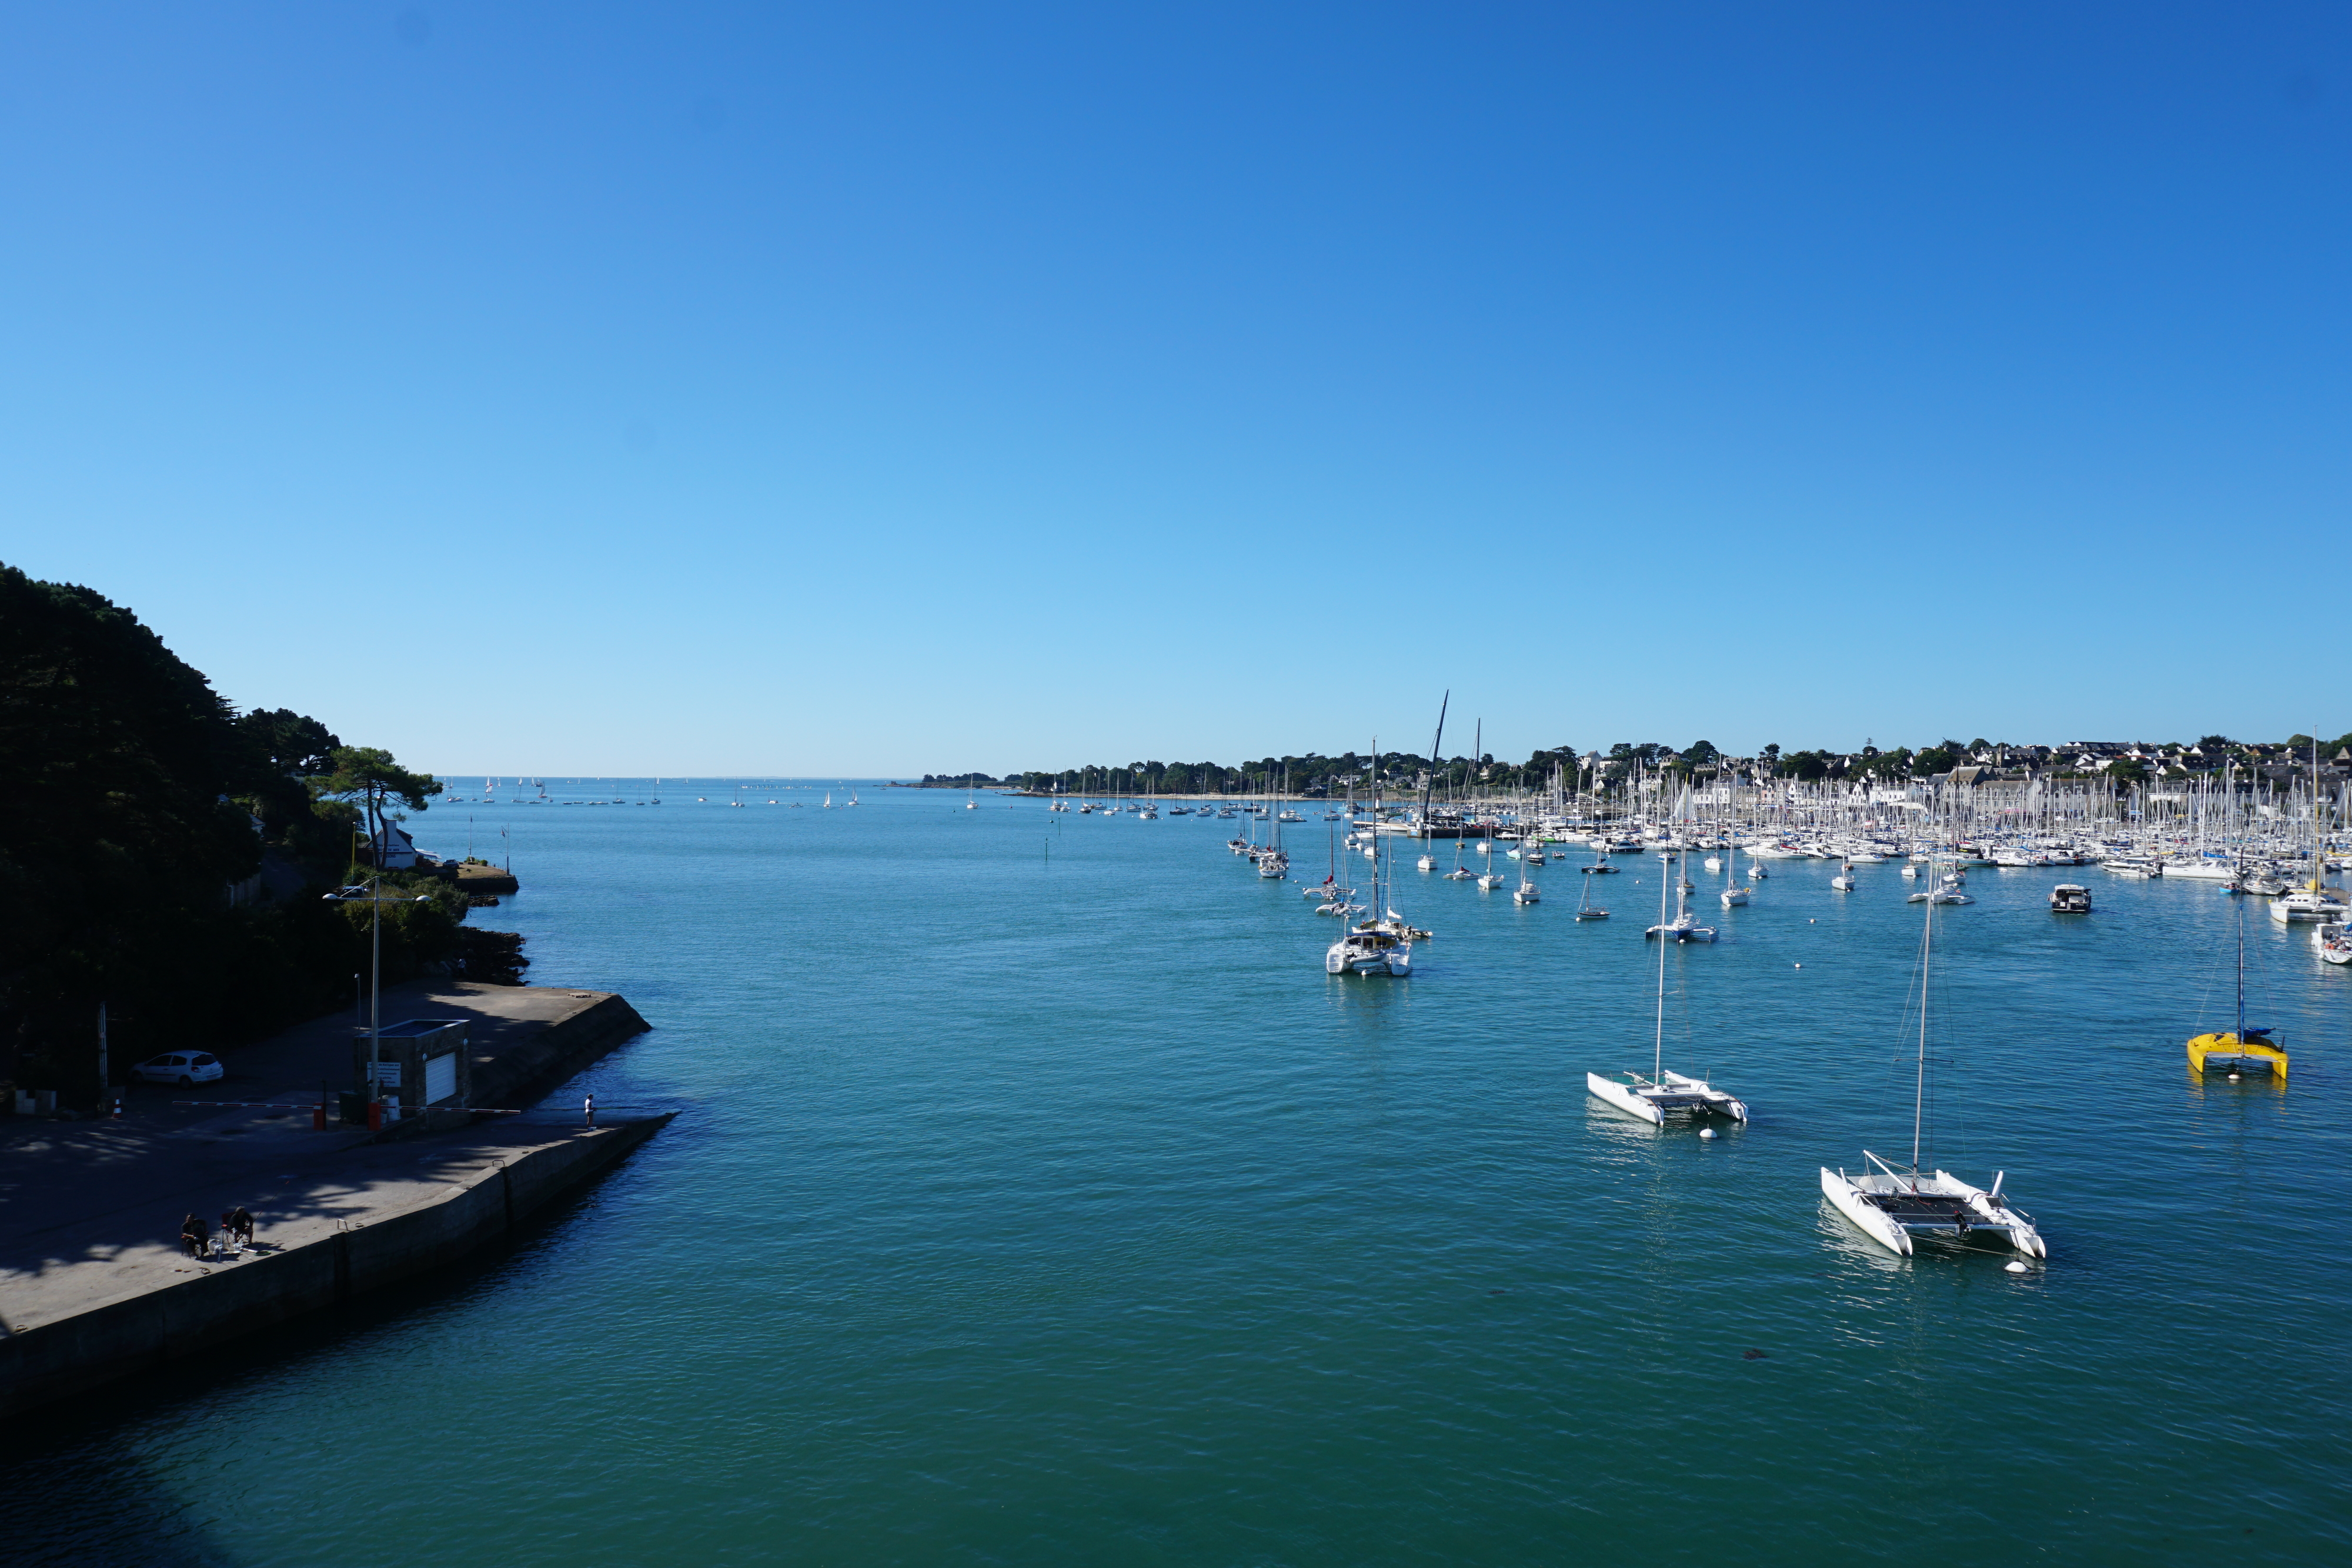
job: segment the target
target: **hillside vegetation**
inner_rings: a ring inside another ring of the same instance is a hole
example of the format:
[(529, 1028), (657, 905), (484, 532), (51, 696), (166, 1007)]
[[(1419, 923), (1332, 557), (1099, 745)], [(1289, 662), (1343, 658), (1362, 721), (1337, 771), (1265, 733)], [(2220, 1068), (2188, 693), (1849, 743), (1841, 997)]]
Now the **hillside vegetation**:
[[(350, 877), (360, 817), (401, 804), (420, 810), (434, 780), (403, 771), (385, 751), (345, 747), (321, 722), (281, 709), (240, 713), (130, 612), (86, 588), (41, 581), (0, 566), (0, 1080), (62, 1091), (71, 1104), (98, 1100), (98, 1009), (105, 1003), (116, 1077), (123, 1065), (170, 1047), (230, 1045), (350, 1002), (368, 956), (365, 909), (323, 902), (319, 894)], [(434, 879), (392, 876), (429, 898), (385, 911), (385, 978), (406, 977), (456, 952), (464, 897)]]

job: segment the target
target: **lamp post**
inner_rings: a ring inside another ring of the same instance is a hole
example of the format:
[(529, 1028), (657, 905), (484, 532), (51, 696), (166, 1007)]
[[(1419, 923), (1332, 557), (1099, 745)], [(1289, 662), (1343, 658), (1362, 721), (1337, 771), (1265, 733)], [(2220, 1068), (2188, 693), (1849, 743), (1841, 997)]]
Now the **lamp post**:
[(368, 1093), (374, 1098), (381, 1091), (377, 1081), (380, 1040), (381, 908), (385, 904), (431, 903), (429, 895), (386, 897), (382, 893), (380, 876), (322, 895), (322, 901), (343, 903), (362, 903), (371, 906), (371, 970), (369, 1016), (370, 1056), (367, 1082)]

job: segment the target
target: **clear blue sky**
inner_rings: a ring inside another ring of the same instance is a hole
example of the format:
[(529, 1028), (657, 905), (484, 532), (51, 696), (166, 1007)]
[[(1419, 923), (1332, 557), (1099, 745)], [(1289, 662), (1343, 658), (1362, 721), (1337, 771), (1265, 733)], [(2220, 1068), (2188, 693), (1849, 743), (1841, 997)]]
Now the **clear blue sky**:
[(294, 707), (443, 772), (883, 774), (1425, 745), (1441, 688), (1501, 753), (1622, 740), (1843, 746), (2352, 730), (2346, 672), (2352, 330), (2352, 7), (2337, 5), (438, 5), (171, 3), (15, 7), (0, 57), (1, 559), (127, 602), (242, 705)]

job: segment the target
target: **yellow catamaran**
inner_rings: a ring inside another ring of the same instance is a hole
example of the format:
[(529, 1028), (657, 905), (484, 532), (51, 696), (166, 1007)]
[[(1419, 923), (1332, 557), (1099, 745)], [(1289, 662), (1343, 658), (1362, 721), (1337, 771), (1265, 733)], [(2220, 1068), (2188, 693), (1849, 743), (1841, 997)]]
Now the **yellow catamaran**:
[(2284, 1082), (2289, 1071), (2289, 1055), (2269, 1040), (2270, 1029), (2248, 1029), (2245, 1020), (2243, 902), (2238, 906), (2236, 1029), (2232, 1032), (2201, 1034), (2187, 1040), (2187, 1055), (2192, 1071), (2225, 1071), (2234, 1077), (2252, 1072), (2272, 1074)]

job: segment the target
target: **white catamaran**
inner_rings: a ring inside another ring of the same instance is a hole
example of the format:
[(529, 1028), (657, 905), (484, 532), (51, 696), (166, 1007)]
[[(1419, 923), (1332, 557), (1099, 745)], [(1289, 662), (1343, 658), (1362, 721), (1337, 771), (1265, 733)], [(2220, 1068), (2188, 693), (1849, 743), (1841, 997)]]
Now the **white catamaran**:
[(1820, 1172), (1822, 1193), (1837, 1209), (1864, 1233), (1900, 1256), (1913, 1255), (1915, 1234), (1951, 1235), (1965, 1242), (1979, 1233), (2005, 1238), (2016, 1249), (2034, 1258), (2047, 1258), (2046, 1248), (2028, 1215), (2010, 1206), (2000, 1193), (2004, 1173), (1998, 1173), (1990, 1189), (1977, 1187), (1940, 1169), (1927, 1175), (1920, 1170), (1930, 965), (1937, 899), (1926, 899), (1919, 976), (1920, 1009), (1915, 1082), (1914, 1136), (1909, 1168), (1899, 1170), (1865, 1149), (1864, 1158), (1874, 1167), (1852, 1176), (1823, 1166)]
[[(1710, 1085), (1707, 1082), (1663, 1069), (1663, 1026), (1666, 943), (1660, 943), (1654, 1035), (1654, 1069), (1650, 1076), (1626, 1071), (1612, 1077), (1588, 1071), (1587, 1082), (1590, 1094), (1613, 1108), (1653, 1124), (1663, 1124), (1667, 1115), (1722, 1114), (1745, 1124), (1748, 1110), (1740, 1100)], [(1664, 919), (1664, 894), (1662, 883), (1661, 921)]]

